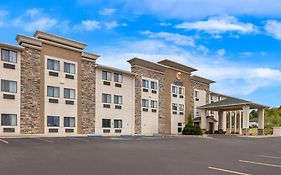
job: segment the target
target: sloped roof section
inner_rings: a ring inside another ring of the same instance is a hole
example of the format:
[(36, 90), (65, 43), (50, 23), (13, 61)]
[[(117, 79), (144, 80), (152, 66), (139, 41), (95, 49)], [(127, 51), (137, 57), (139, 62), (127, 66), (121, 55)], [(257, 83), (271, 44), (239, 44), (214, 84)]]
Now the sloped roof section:
[(199, 76), (193, 75), (192, 77), (191, 75), (191, 79), (195, 81), (207, 84), (215, 83), (215, 81), (204, 78)]
[(245, 100), (232, 97), (230, 97), (224, 100), (219, 101), (212, 103), (204, 105), (198, 108), (210, 110), (236, 110), (240, 109), (245, 105), (249, 105), (251, 109), (265, 108), (269, 108), (267, 106), (255, 103), (254, 103), (250, 101)]
[(195, 71), (197, 71), (197, 69), (181, 64), (167, 59), (163, 60), (158, 62), (158, 63), (169, 67), (184, 71), (185, 72), (190, 72), (188, 73)]

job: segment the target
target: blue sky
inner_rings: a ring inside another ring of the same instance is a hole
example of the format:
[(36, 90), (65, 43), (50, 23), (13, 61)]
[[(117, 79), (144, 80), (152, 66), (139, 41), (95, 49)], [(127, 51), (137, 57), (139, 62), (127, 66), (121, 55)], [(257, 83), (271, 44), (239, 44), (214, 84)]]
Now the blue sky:
[(210, 0), (108, 0), (62, 0), (58, 1), (24, 0), (5, 1), (0, 0), (0, 22), (1, 42), (16, 44), (15, 39), (16, 34), (32, 35), (38, 29), (80, 41), (88, 44), (87, 50), (101, 55), (98, 63), (114, 66), (129, 70), (130, 66), (126, 61), (133, 57), (139, 57), (153, 61), (158, 61), (162, 59), (170, 59), (200, 69), (195, 74), (217, 81), (211, 86), (211, 90), (246, 99), (271, 106), (281, 106), (281, 4), (279, 0), (238, 0), (232, 1)]

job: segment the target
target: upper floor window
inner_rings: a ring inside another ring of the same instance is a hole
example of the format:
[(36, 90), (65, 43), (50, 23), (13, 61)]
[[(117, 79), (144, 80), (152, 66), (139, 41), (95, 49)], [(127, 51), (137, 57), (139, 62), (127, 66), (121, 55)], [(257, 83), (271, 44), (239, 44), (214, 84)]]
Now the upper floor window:
[(149, 88), (149, 81), (144, 79), (142, 81), (142, 87), (145, 88)]
[(17, 126), (17, 115), (15, 114), (1, 114), (1, 125), (4, 126)]
[(214, 99), (212, 94), (210, 94), (210, 100), (213, 101)]
[(122, 120), (114, 120), (114, 128), (122, 128)]
[(60, 96), (60, 88), (58, 87), (51, 86), (47, 86), (47, 96), (50, 97), (54, 97), (59, 98)]
[(151, 89), (157, 90), (157, 82), (153, 81), (151, 81)]
[(151, 100), (151, 108), (157, 108), (157, 101), (155, 100)]
[(64, 98), (69, 99), (75, 99), (75, 89), (64, 88)]
[(17, 82), (15, 81), (3, 80), (2, 78), (1, 83), (1, 91), (4, 92), (17, 93)]
[(196, 91), (195, 89), (194, 94), (195, 98), (199, 98), (199, 91)]
[(121, 105), (123, 100), (122, 97), (123, 96), (115, 95), (114, 96), (114, 104), (120, 104)]
[(48, 59), (47, 62), (47, 69), (56, 71), (60, 71), (60, 61), (51, 59)]
[(179, 104), (179, 111), (184, 111), (184, 105), (183, 104)]
[(50, 127), (59, 127), (60, 125), (60, 119), (59, 118), (61, 117), (57, 116), (47, 116), (47, 126)]
[(105, 103), (111, 103), (111, 94), (107, 94), (103, 93), (102, 96), (102, 102)]
[(75, 127), (75, 117), (64, 117), (64, 127)]
[(200, 116), (200, 109), (196, 109), (196, 116)]
[(221, 96), (218, 96), (218, 101), (221, 101)]
[(17, 63), (17, 53), (13, 51), (2, 49), (1, 50), (1, 60), (4, 61), (13, 63)]
[(148, 108), (149, 106), (149, 100), (145, 99), (142, 99), (142, 107)]
[(102, 71), (102, 80), (112, 81), (111, 80), (111, 72), (106, 71)]
[(114, 82), (121, 83), (123, 82), (123, 75), (118, 73), (114, 73)]
[(177, 87), (176, 86), (172, 86), (172, 92), (173, 94), (177, 94)]
[(69, 63), (64, 62), (64, 72), (66, 73), (75, 74), (76, 73), (75, 64)]
[(184, 95), (184, 88), (183, 87), (179, 87), (179, 93), (180, 95)]
[(177, 104), (176, 103), (172, 103), (172, 109), (173, 111), (177, 111)]

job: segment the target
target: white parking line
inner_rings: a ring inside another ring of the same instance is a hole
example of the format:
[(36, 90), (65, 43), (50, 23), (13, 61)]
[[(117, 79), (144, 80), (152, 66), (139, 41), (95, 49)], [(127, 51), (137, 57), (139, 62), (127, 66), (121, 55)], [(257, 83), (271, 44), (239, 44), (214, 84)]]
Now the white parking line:
[(261, 165), (273, 167), (281, 168), (281, 165), (271, 164), (268, 163), (256, 162), (244, 160), (239, 160), (239, 162), (252, 164)]
[(219, 168), (213, 167), (207, 167), (210, 169), (214, 170), (221, 171), (234, 174), (245, 175), (251, 175), (251, 174), (240, 172), (226, 169)]
[(89, 142), (89, 140), (81, 138), (69, 137), (67, 138), (80, 141)]
[(41, 141), (42, 141), (50, 143), (54, 143), (54, 141), (49, 140), (41, 138), (35, 138)]
[(259, 156), (259, 157), (268, 158), (277, 159), (281, 159), (281, 157), (274, 156), (260, 155)]
[(0, 141), (6, 144), (9, 144), (9, 142), (5, 140), (1, 139), (0, 140)]

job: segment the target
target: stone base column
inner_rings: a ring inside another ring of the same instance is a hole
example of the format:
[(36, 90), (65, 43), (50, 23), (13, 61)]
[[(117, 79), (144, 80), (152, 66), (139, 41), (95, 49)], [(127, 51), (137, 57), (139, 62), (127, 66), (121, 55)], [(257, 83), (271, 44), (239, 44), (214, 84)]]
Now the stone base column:
[(242, 131), (242, 135), (249, 135), (249, 128), (243, 128)]
[(264, 129), (258, 129), (258, 135), (264, 135)]

